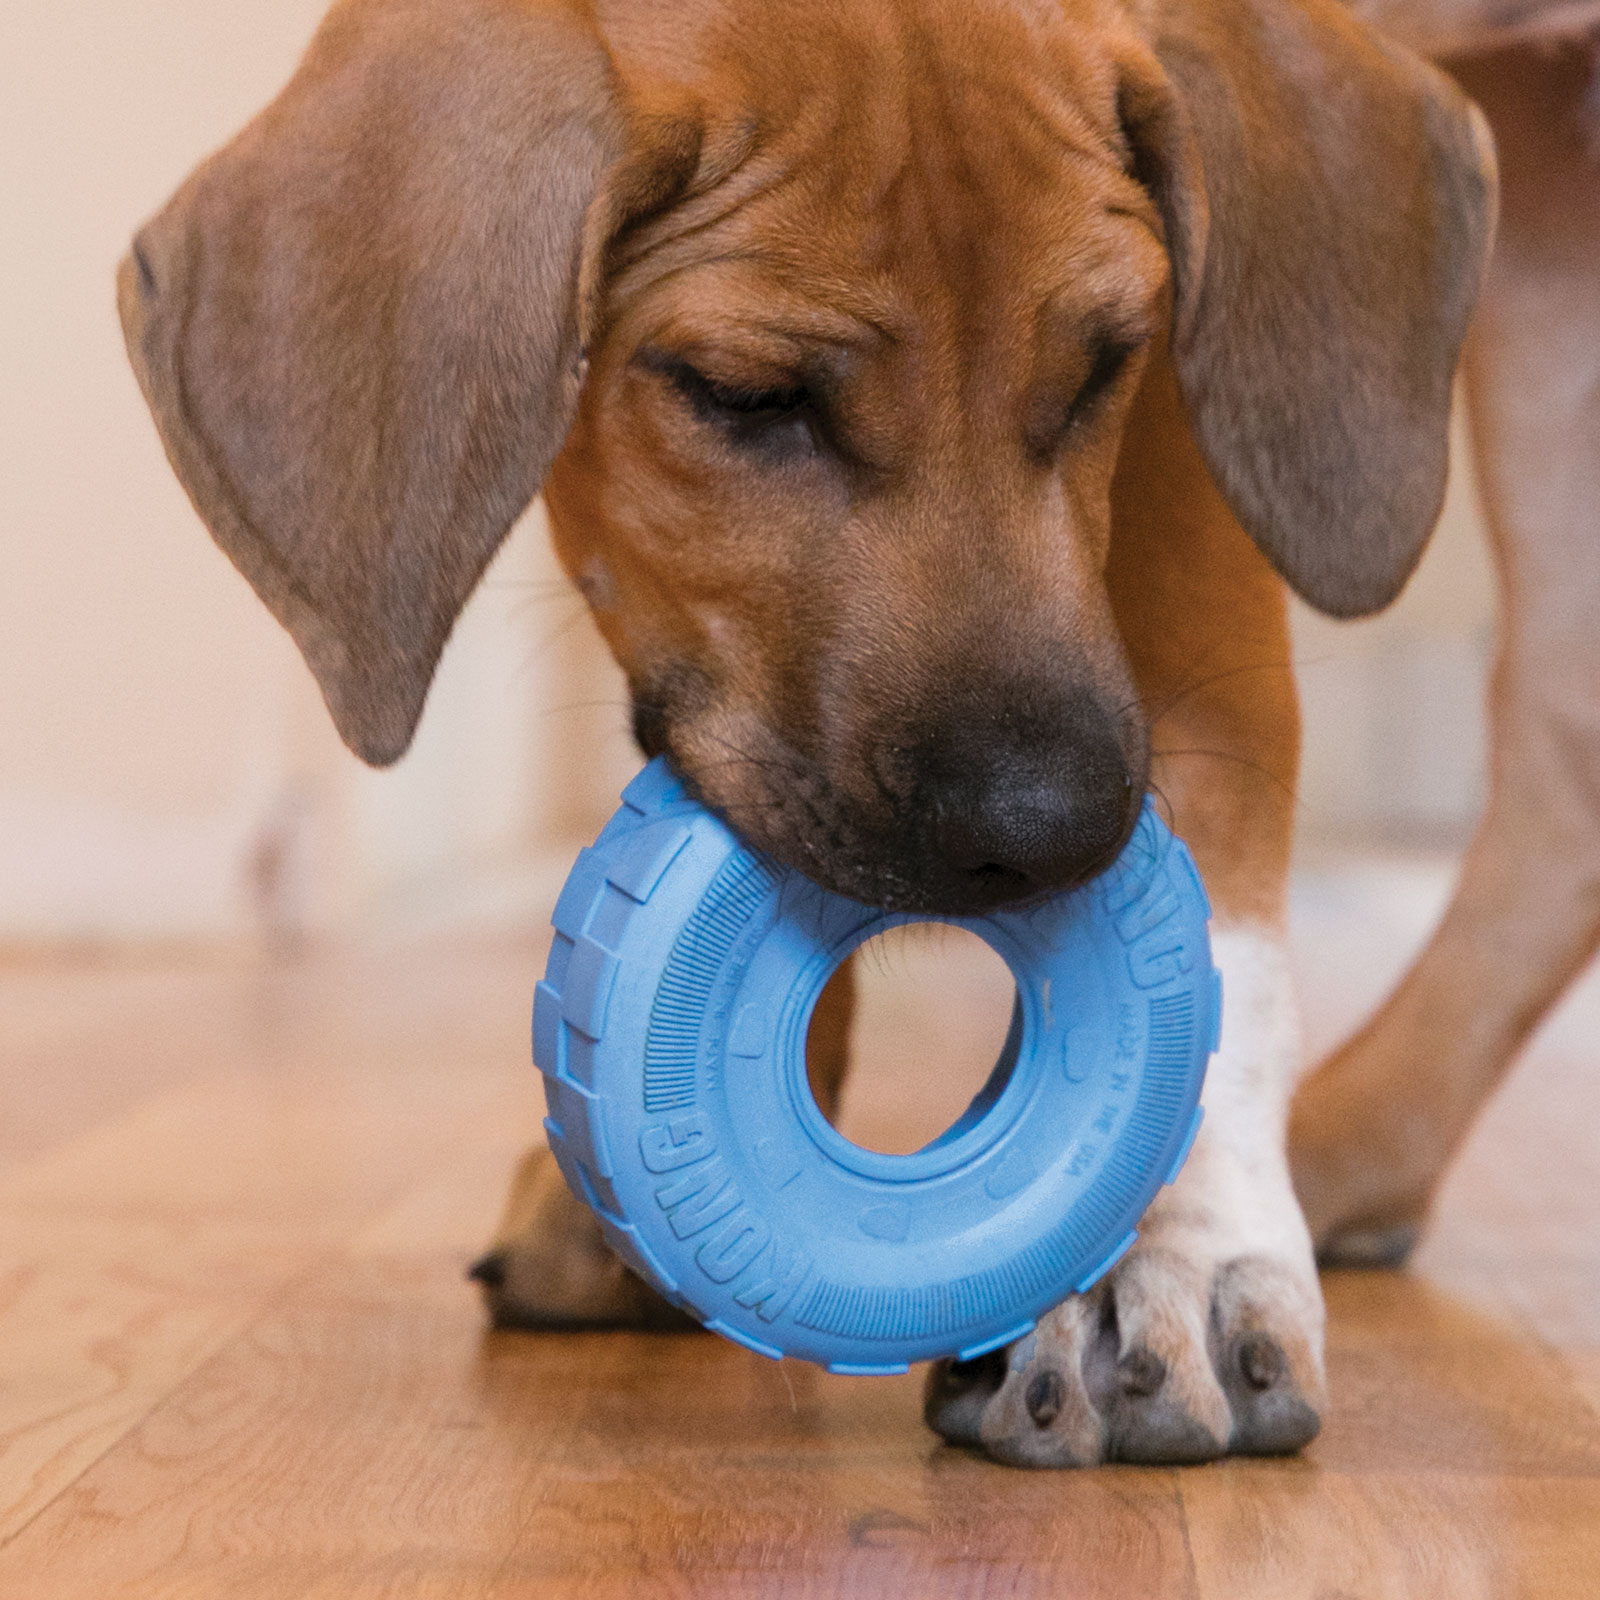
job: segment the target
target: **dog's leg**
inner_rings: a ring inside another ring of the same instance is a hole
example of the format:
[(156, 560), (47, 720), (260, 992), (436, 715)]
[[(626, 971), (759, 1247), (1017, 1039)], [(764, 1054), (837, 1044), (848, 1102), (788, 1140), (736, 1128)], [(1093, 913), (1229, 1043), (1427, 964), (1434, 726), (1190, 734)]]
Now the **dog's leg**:
[(538, 1146), (520, 1161), (496, 1236), (488, 1251), (473, 1265), (470, 1275), (481, 1285), (492, 1324), (498, 1328), (546, 1330), (617, 1327), (684, 1330), (695, 1325), (625, 1266), (606, 1244), (593, 1213), (570, 1192), (549, 1150)]
[(1292, 1138), (1295, 1181), (1325, 1260), (1394, 1265), (1413, 1244), (1436, 1184), (1516, 1052), (1600, 940), (1600, 257), (1600, 121), (1590, 52), (1573, 47), (1554, 54), (1514, 52), (1464, 66), (1458, 75), (1487, 111), (1501, 150), (1502, 230), (1467, 357), (1468, 392), (1485, 502), (1501, 583), (1501, 640), (1491, 704), (1493, 737), (1489, 802), (1446, 916), (1427, 948), (1377, 1017), (1305, 1082), (1294, 1105)]
[(1136, 1247), (1103, 1285), (1057, 1308), (1019, 1345), (974, 1363), (937, 1365), (927, 1395), (927, 1421), (947, 1438), (1017, 1464), (1062, 1465), (1116, 1460), (1172, 1462), (1295, 1450), (1316, 1434), (1323, 1393), (1323, 1311), (1309, 1240), (1291, 1189), (1284, 1150), (1286, 1112), (1299, 1063), (1298, 1032), (1282, 930), (1299, 734), (1282, 586), (1225, 509), (1196, 458), (1168, 372), (1158, 368), (1146, 382), (1121, 465), (1108, 585), (1152, 725), (1155, 784), (1199, 862), (1215, 910), (1214, 941), (1225, 993), (1222, 1047), (1207, 1076), (1205, 1124), (1185, 1170), (1146, 1213)]
[[(625, 1267), (605, 1243), (594, 1214), (571, 1194), (550, 1152), (542, 1146), (530, 1152), (519, 1165), (495, 1240), (470, 1273), (481, 1285), (493, 1325), (503, 1328), (543, 1329), (616, 1327), (685, 1329), (696, 1325)], [(807, 1041), (808, 1078), (819, 1106), (830, 1119), (835, 1117), (848, 1067), (848, 1047), (855, 992), (853, 966), (848, 962), (828, 985), (817, 1003)]]

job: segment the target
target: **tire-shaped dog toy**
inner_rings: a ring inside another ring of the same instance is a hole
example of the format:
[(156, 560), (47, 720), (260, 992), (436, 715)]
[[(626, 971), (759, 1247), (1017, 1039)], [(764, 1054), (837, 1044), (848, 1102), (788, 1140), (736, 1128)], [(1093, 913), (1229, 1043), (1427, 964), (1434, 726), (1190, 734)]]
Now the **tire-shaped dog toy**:
[[(826, 891), (746, 846), (655, 760), (626, 788), (620, 810), (574, 867), (553, 914), (555, 936), (533, 1015), (534, 1058), (546, 1081), (549, 1144), (572, 1190), (596, 1212), (610, 1246), (642, 1277), (713, 1330), (768, 1357), (797, 1356), (846, 1373), (901, 1373), (912, 1360), (976, 1356), (1023, 1336), (1047, 1308), (1095, 1283), (1135, 1241), (1137, 1221), (1163, 1182), (1173, 1180), (1197, 1133), (1203, 1070), (1219, 1038), (1221, 995), (1206, 933), (1209, 909), (1193, 859), (1147, 804), (1131, 841), (1108, 872), (1076, 891), (979, 918), (927, 918), (882, 912)], [(976, 932), (1007, 961), (1018, 987), (1011, 1031), (990, 1078), (959, 1121), (911, 1155), (878, 1154), (849, 1142), (823, 1118), (806, 1083), (805, 1037), (822, 986), (855, 946), (895, 925), (943, 920)]]

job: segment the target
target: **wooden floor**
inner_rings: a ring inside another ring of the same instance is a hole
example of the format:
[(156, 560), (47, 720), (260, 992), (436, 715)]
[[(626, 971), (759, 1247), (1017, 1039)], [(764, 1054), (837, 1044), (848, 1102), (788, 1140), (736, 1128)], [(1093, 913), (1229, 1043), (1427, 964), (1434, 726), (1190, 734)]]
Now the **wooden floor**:
[[(1330, 1278), (1332, 1416), (1303, 1460), (1029, 1475), (940, 1447), (918, 1424), (919, 1379), (844, 1379), (769, 1363), (707, 1336), (487, 1336), (461, 1272), (492, 1222), (508, 1167), (538, 1121), (524, 1026), (538, 949), (455, 944), (276, 965), (193, 963), (12, 965), (0, 971), (0, 1596), (5, 1600), (569, 1596), (1203, 1597), (1207, 1600), (1600, 1596), (1600, 995), (1581, 993), (1541, 1042), (1483, 1126), (1414, 1273)], [(1352, 1017), (1426, 919), (1438, 877), (1401, 866), (1313, 876), (1299, 895), (1311, 1030), (1324, 1039)], [(901, 1064), (857, 1095), (857, 1126), (878, 1123), (929, 1046), (911, 1022), (883, 1048)]]

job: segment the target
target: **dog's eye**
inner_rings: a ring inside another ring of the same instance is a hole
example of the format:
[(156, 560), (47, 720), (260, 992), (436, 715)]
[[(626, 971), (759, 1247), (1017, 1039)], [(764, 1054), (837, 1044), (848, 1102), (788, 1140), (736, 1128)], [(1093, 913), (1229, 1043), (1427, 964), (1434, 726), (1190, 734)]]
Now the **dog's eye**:
[(1112, 387), (1135, 349), (1133, 344), (1122, 340), (1107, 339), (1100, 342), (1095, 352), (1089, 374), (1079, 389), (1069, 409), (1068, 426), (1089, 413)]
[(746, 419), (777, 418), (801, 410), (809, 401), (809, 395), (803, 386), (768, 389), (749, 389), (729, 387), (692, 371), (685, 386), (693, 398), (716, 411)]
[(738, 437), (752, 439), (782, 424), (806, 419), (812, 408), (812, 396), (805, 386), (797, 383), (776, 387), (739, 386), (714, 379), (680, 358), (654, 355), (647, 364), (664, 375), (685, 398), (701, 420), (732, 429)]
[(1116, 337), (1102, 337), (1093, 347), (1088, 374), (1062, 405), (1061, 392), (1039, 396), (1026, 427), (1026, 439), (1030, 451), (1042, 460), (1053, 459), (1080, 426), (1091, 419), (1122, 373), (1129, 359), (1139, 347), (1139, 341)]

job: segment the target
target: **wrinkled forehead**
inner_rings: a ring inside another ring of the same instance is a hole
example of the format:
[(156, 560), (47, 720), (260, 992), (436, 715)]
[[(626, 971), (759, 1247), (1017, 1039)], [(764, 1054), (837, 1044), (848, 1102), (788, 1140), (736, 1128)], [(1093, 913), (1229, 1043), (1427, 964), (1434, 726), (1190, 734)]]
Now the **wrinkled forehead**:
[[(692, 269), (702, 287), (714, 280), (730, 311), (752, 295), (776, 316), (856, 325), (859, 332), (896, 335), (907, 321), (969, 325), (979, 315), (1074, 315), (1120, 297), (1138, 300), (1150, 286), (1129, 279), (1129, 230), (1155, 236), (1154, 212), (1128, 171), (1106, 31), (1058, 3), (1034, 6), (1007, 0), (804, 0), (727, 0), (716, 6), (648, 7), (611, 41), (626, 75), (670, 114), (694, 116), (701, 134), (697, 170), (677, 204), (633, 239), (623, 264), (634, 276), (660, 281)], [(668, 38), (661, 16), (674, 11), (679, 23)]]

